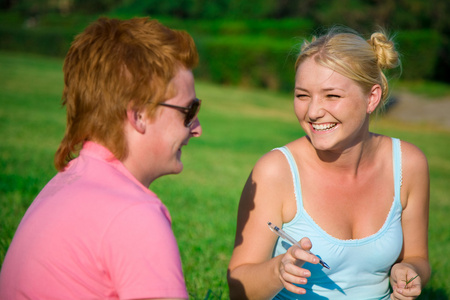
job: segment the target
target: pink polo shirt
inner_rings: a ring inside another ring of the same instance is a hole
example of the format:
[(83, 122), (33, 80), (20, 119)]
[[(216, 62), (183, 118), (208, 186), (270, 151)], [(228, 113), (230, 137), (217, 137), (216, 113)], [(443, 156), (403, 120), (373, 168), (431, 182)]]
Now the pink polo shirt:
[(86, 142), (79, 156), (73, 160), (65, 171), (59, 173), (47, 184), (28, 209), (17, 230), (5, 258), (0, 275), (0, 299), (126, 299), (149, 298), (188, 298), (183, 276), (178, 247), (171, 228), (171, 220), (168, 211), (155, 194), (135, 179), (122, 164), (105, 148), (92, 142)]

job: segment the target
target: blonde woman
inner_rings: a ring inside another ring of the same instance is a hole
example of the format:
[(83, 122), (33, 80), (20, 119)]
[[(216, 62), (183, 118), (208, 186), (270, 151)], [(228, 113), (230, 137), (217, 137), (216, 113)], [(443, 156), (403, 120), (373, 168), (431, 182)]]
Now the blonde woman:
[[(429, 180), (427, 160), (422, 152), (412, 144), (368, 131), (370, 115), (383, 105), (388, 95), (388, 84), (383, 70), (400, 66), (399, 58), (393, 42), (382, 32), (376, 32), (367, 40), (351, 30), (333, 30), (304, 44), (296, 62), (294, 111), (306, 135), (266, 154), (257, 162), (243, 190), (239, 207), (235, 246), (228, 270), (231, 299), (415, 299), (429, 279), (428, 244)], [(299, 242), (293, 245), (270, 231), (266, 222), (271, 222)], [(319, 258), (330, 266), (329, 270), (319, 263)]]

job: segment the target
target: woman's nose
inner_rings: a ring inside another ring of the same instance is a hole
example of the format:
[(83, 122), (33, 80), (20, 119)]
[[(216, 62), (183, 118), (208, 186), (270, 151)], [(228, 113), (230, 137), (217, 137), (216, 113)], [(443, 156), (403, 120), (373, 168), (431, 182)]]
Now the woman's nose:
[(308, 116), (310, 120), (317, 120), (324, 116), (325, 114), (325, 110), (324, 108), (322, 99), (316, 98), (312, 98), (309, 104), (308, 109)]

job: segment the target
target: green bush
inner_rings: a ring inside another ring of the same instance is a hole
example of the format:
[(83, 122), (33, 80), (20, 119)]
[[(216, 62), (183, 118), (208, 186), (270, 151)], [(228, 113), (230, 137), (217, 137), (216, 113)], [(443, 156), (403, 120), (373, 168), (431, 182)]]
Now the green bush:
[[(257, 35), (224, 35), (197, 39), (201, 61), (197, 76), (214, 82), (257, 87), (265, 87), (276, 90), (291, 91), (294, 80), (293, 65), (302, 37), (292, 38), (279, 38)], [(434, 76), (438, 59), (438, 54), (441, 48), (441, 37), (437, 32), (429, 30), (409, 31), (400, 32), (396, 38), (401, 56), (403, 68), (401, 78), (407, 80), (430, 79)]]
[(200, 78), (220, 83), (252, 87), (263, 87), (275, 90), (291, 90), (293, 86), (294, 76), (293, 59), (295, 59), (295, 54), (290, 53), (297, 41), (294, 39), (278, 39), (267, 37), (243, 36), (224, 36), (212, 38), (210, 37), (196, 40), (200, 55), (200, 64), (195, 74)]
[[(260, 20), (185, 20), (167, 18), (156, 18), (169, 27), (188, 31), (193, 36), (198, 48), (200, 57), (200, 65), (196, 72), (197, 77), (219, 83), (255, 87), (261, 87), (276, 90), (288, 91), (292, 90), (294, 78), (293, 65), (299, 43), (302, 36), (309, 36), (313, 30), (312, 22), (304, 19)], [(55, 14), (41, 17), (38, 26), (31, 28), (16, 26), (0, 26), (0, 49), (43, 54), (61, 57), (65, 55), (74, 37), (96, 17), (90, 16), (79, 16), (62, 17)], [(435, 76), (439, 53), (442, 49), (442, 38), (439, 33), (431, 30), (403, 31), (398, 33), (397, 40), (403, 63), (402, 78), (408, 80), (431, 79)], [(122, 14), (122, 18), (130, 18)]]
[(59, 28), (64, 30), (68, 30), (72, 32), (76, 32), (77, 33), (82, 31), (89, 24), (97, 19), (99, 17), (96, 15), (90, 15), (74, 14), (62, 15), (58, 13), (49, 13), (39, 17), (39, 27), (51, 29), (55, 28)]
[(253, 20), (191, 20), (169, 20), (161, 19), (162, 22), (167, 25), (172, 27), (186, 30), (194, 35), (220, 36), (225, 35), (237, 35), (268, 36), (278, 38), (291, 38), (304, 35), (308, 35), (314, 29), (314, 25), (312, 21), (305, 19), (297, 18), (295, 19), (275, 19)]
[(396, 38), (397, 40), (399, 50), (402, 56), (402, 63), (403, 69), (402, 74), (402, 78), (407, 80), (432, 79), (435, 74), (440, 50), (442, 45), (442, 38), (438, 32), (431, 30), (419, 30), (415, 31), (401, 31)]
[(63, 57), (66, 53), (73, 39), (77, 32), (63, 29), (58, 29), (54, 28), (50, 29), (32, 28), (34, 29), (20, 28), (10, 28), (0, 27), (0, 36), (1, 42), (0, 49), (5, 50), (34, 53), (58, 57)]

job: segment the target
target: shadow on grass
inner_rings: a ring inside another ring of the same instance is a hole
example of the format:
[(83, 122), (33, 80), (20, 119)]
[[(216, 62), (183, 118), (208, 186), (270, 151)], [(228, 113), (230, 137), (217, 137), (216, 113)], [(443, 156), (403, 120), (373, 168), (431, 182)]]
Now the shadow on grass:
[(215, 292), (209, 289), (206, 294), (205, 297), (198, 296), (190, 293), (190, 295), (189, 293), (190, 299), (197, 300), (220, 300), (224, 299), (224, 296), (222, 292), (221, 291), (217, 292)]
[(419, 298), (416, 299), (421, 300), (446, 300), (450, 299), (449, 295), (447, 293), (444, 289), (437, 289), (425, 288), (422, 292)]

